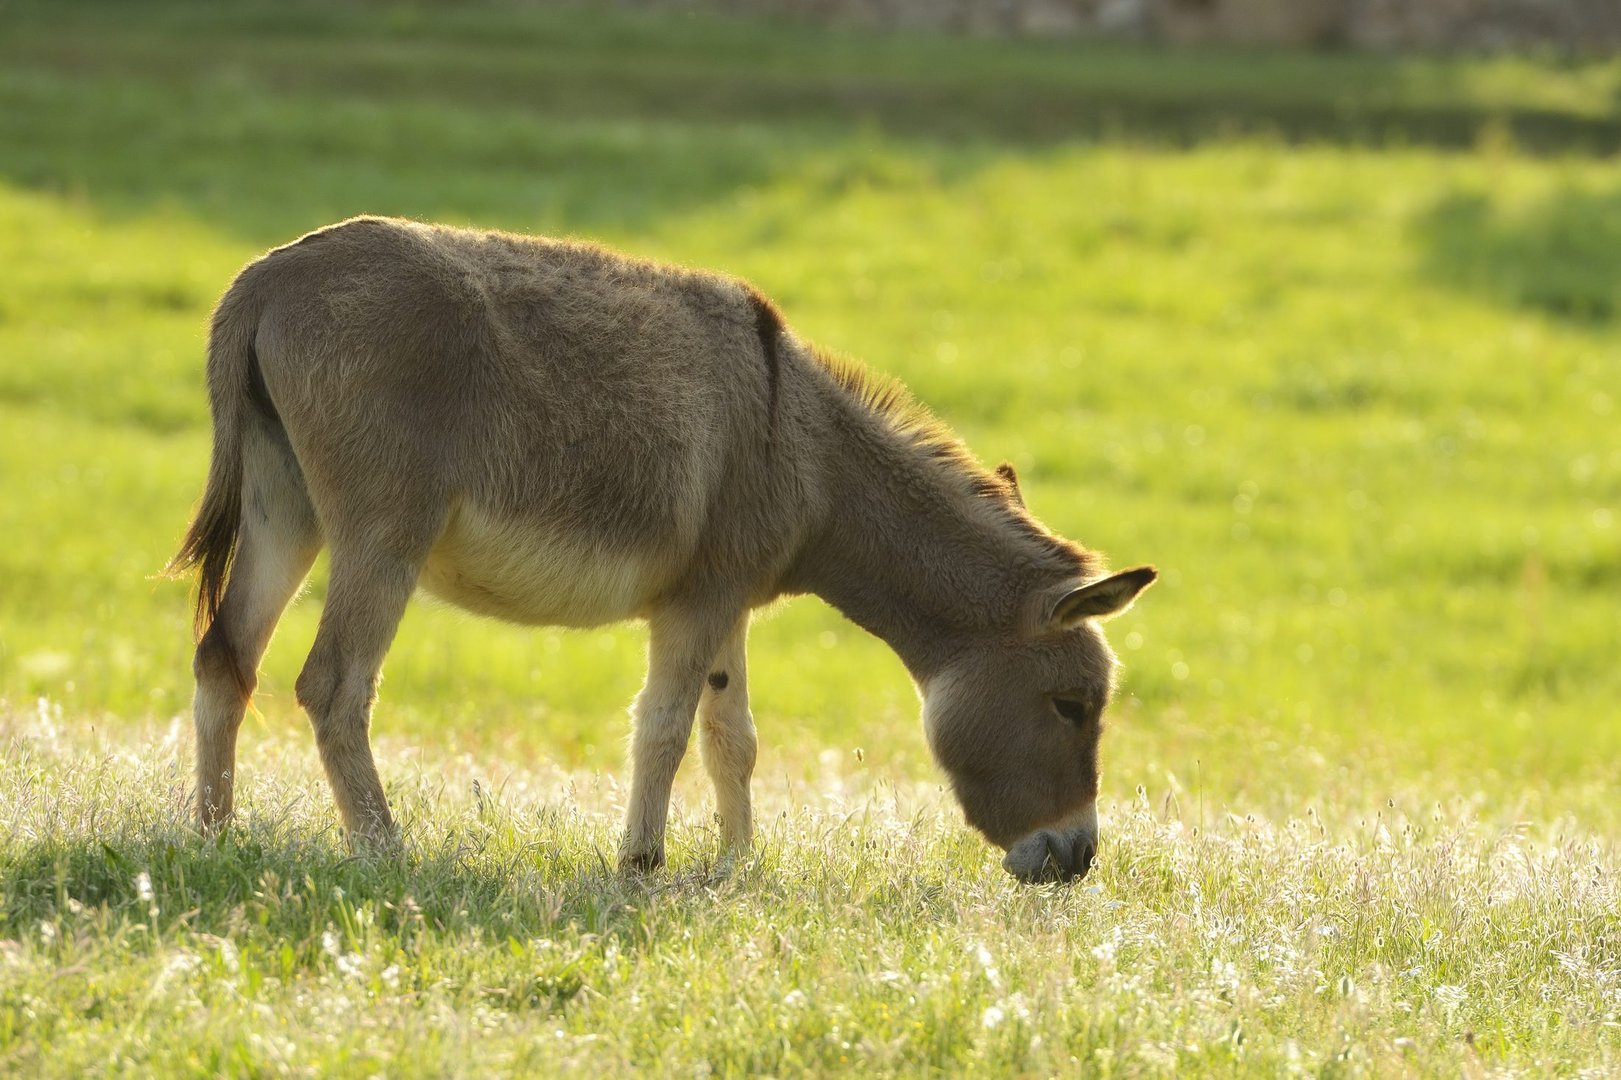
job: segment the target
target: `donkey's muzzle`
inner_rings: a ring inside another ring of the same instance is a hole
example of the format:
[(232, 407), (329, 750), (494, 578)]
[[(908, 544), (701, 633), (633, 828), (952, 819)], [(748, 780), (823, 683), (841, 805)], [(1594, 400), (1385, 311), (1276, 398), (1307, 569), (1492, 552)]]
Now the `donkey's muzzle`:
[(1003, 861), (1004, 868), (1022, 881), (1033, 884), (1052, 882), (1066, 882), (1084, 877), (1090, 869), (1097, 847), (1096, 828), (1071, 830), (1043, 829), (1012, 845)]

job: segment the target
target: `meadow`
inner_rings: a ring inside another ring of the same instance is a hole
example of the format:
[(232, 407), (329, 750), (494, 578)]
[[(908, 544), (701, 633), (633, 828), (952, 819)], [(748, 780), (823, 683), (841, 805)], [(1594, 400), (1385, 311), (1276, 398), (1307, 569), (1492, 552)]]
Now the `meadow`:
[[(0, 1070), (12, 1074), (803, 1074), (1607, 1075), (1621, 1070), (1621, 168), (1621, 60), (1231, 54), (860, 33), (779, 22), (514, 4), (10, 4), (0, 9)], [(575, 236), (754, 280), (807, 338), (901, 377), (987, 462), (1013, 461), (1035, 514), (1123, 565), (1157, 563), (1163, 579), (1108, 631), (1125, 669), (1104, 742), (1103, 844), (1093, 874), (1075, 886), (1020, 887), (962, 821), (925, 749), (913, 688), (888, 650), (809, 597), (756, 620), (749, 678), (761, 743), (757, 855), (718, 861), (708, 785), (692, 758), (679, 778), (668, 871), (631, 879), (611, 869), (624, 797), (627, 705), (643, 674), (643, 628), (525, 631), (414, 602), (391, 654), (374, 726), (384, 780), (408, 830), (403, 858), (351, 858), (291, 689), (320, 612), (323, 570), (282, 623), (241, 741), (238, 822), (217, 842), (188, 831), (190, 610), (186, 585), (158, 578), (201, 491), (209, 443), (201, 364), (208, 310), (238, 268), (268, 246), (361, 211)]]

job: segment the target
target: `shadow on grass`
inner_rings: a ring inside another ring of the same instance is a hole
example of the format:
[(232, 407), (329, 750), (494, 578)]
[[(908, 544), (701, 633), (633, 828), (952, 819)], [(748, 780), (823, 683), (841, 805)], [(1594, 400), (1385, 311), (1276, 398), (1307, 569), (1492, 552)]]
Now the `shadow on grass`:
[(1484, 99), (1467, 88), (1467, 62), (1430, 61), (1416, 80), (1408, 60), (1287, 53), (1187, 53), (1032, 42), (979, 42), (921, 35), (860, 34), (761, 21), (553, 7), (159, 3), (155, 5), (17, 5), (0, 53), (0, 176), (24, 187), (85, 196), (110, 213), (168, 204), (260, 242), (279, 241), (317, 223), (364, 210), (585, 230), (633, 229), (695, 205), (708, 204), (837, 149), (847, 155), (877, 133), (931, 148), (977, 146), (983, 161), (1007, 150), (1120, 137), (1180, 146), (1251, 132), (1302, 142), (1470, 147), (1488, 124), (1529, 150), (1602, 153), (1621, 147), (1621, 111), (1590, 113), (1543, 106), (1530, 97)]
[[(561, 1009), (588, 987), (601, 986), (611, 955), (647, 956), (676, 943), (734, 933), (740, 910), (769, 921), (771, 911), (860, 907), (872, 918), (910, 917), (929, 925), (954, 916), (939, 866), (924, 875), (901, 874), (870, 850), (848, 866), (835, 861), (810, 874), (785, 874), (770, 844), (758, 857), (739, 863), (698, 862), (643, 876), (618, 874), (574, 832), (559, 828), (560, 842), (517, 843), (499, 817), (484, 840), (473, 830), (454, 831), (432, 848), (393, 857), (350, 857), (326, 834), (279, 834), (279, 827), (233, 828), (214, 841), (156, 823), (101, 840), (76, 836), (20, 844), (0, 858), (0, 939), (35, 938), (73, 973), (106, 948), (130, 962), (177, 950), (218, 968), (221, 976), (296, 978), (357, 975), (356, 956), (370, 957), (374, 993), (446, 993), (512, 1011)], [(399, 981), (378, 984), (383, 965), (393, 965)], [(100, 999), (86, 989), (90, 1009)]]
[(749, 869), (707, 864), (646, 876), (617, 874), (596, 852), (545, 845), (501, 847), (466, 832), (449, 836), (431, 850), (411, 850), (399, 856), (351, 856), (328, 836), (267, 837), (255, 830), (232, 829), (213, 841), (176, 829), (98, 839), (75, 837), (21, 845), (0, 859), (0, 905), (9, 937), (50, 922), (64, 935), (83, 925), (104, 936), (120, 927), (145, 926), (159, 942), (179, 930), (293, 949), (278, 961), (295, 969), (323, 965), (323, 930), (329, 928), (354, 940), (372, 927), (409, 952), (429, 937), (523, 943), (568, 932), (618, 939), (625, 948), (638, 948), (649, 940), (649, 914), (677, 909), (679, 917), (715, 907), (736, 877), (751, 878)]
[(1565, 187), (1527, 206), (1504, 210), (1485, 194), (1458, 194), (1442, 200), (1420, 221), (1417, 233), (1425, 249), (1425, 269), (1432, 280), (1576, 324), (1608, 324), (1621, 312), (1621, 219), (1621, 188), (1601, 192)]

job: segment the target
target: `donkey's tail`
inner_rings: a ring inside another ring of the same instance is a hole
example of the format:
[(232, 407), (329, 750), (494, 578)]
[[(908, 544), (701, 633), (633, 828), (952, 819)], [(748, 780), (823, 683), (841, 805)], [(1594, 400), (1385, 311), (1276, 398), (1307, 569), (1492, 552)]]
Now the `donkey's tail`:
[(240, 299), (240, 281), (221, 301), (212, 319), (207, 362), (207, 379), (214, 434), (210, 463), (203, 500), (177, 553), (171, 558), (163, 573), (173, 578), (201, 568), (194, 627), (199, 639), (217, 614), (238, 543), (242, 506), (244, 413), (249, 404), (254, 379), (258, 378), (254, 341), (258, 318)]

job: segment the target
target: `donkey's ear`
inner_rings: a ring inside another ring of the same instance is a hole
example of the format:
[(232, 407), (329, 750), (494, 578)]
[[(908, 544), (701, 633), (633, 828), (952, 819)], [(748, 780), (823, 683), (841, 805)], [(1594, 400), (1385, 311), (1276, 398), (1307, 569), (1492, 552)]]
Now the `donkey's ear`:
[(1050, 627), (1057, 629), (1068, 629), (1089, 618), (1109, 618), (1129, 608), (1139, 593), (1157, 578), (1157, 572), (1152, 566), (1143, 566), (1119, 572), (1073, 589), (1059, 599), (1050, 618)]
[(1009, 462), (1002, 462), (995, 470), (996, 474), (1008, 484), (1014, 501), (1021, 507), (1025, 505), (1019, 485), (1018, 479), (1013, 465)]

